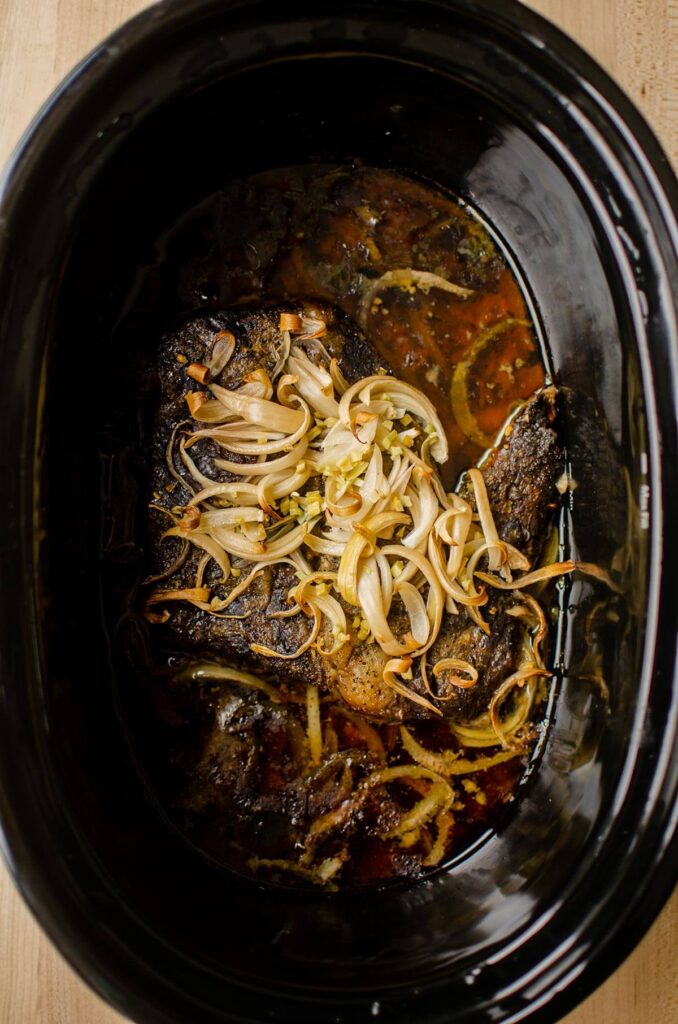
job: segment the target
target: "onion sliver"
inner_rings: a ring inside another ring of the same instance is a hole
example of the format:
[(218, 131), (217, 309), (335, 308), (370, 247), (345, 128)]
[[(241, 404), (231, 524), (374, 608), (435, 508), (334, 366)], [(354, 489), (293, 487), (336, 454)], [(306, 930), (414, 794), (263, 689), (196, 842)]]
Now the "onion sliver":
[(483, 476), (477, 468), (472, 468), (467, 472), (473, 486), (476, 500), (476, 504), (488, 552), (488, 565), (491, 571), (496, 571), (505, 563), (507, 556), (504, 544), (500, 539), (495, 525)]
[(383, 670), (383, 680), (398, 694), (436, 714), (441, 717), (443, 713), (424, 697), (409, 688), (397, 677), (401, 674), (410, 670), (412, 662), (410, 657), (404, 658), (395, 658), (388, 661)]
[(339, 402), (339, 417), (342, 423), (354, 433), (354, 425), (351, 415), (351, 404), (357, 394), (364, 403), (368, 404), (373, 393), (386, 392), (408, 411), (416, 416), (426, 424), (431, 424), (435, 431), (437, 438), (431, 449), (431, 453), (439, 464), (448, 460), (448, 447), (445, 431), (432, 403), (422, 392), (406, 383), (385, 375), (373, 375), (357, 382), (346, 391)]
[(300, 656), (314, 644), (320, 628), (321, 618), (319, 612), (312, 608), (314, 620), (314, 624), (308, 637), (299, 647), (296, 651), (291, 654), (287, 654), (276, 651), (264, 645), (256, 643), (250, 644), (250, 649), (255, 653), (267, 657), (283, 660), (294, 660)]
[(192, 680), (199, 683), (204, 682), (229, 681), (251, 688), (260, 690), (268, 695), (273, 702), (279, 703), (281, 698), (277, 689), (270, 684), (250, 673), (235, 669), (229, 666), (206, 663), (199, 663), (194, 665), (190, 665), (179, 673), (176, 678), (180, 681), (185, 680)]
[(395, 268), (387, 271), (377, 279), (371, 282), (363, 293), (358, 310), (358, 321), (364, 329), (366, 325), (368, 315), (375, 297), (383, 288), (398, 287), (409, 288), (413, 286), (426, 293), (432, 288), (449, 292), (459, 298), (465, 299), (474, 294), (472, 290), (451, 282), (437, 274), (412, 268)]
[(464, 678), (456, 674), (446, 676), (446, 681), (459, 688), (465, 689), (473, 687), (478, 681), (478, 672), (473, 665), (466, 661), (456, 658), (443, 658), (435, 664), (432, 670), (435, 677), (438, 678), (442, 673), (451, 670), (456, 673), (463, 672), (469, 677)]
[(301, 410), (294, 410), (268, 400), (240, 394), (212, 383), (210, 388), (215, 396), (230, 412), (238, 414), (250, 423), (272, 430), (278, 430), (287, 434), (295, 432), (303, 422), (304, 414)]
[(578, 566), (573, 560), (554, 563), (536, 570), (510, 582), (503, 581), (482, 571), (475, 571), (475, 576), (495, 588), (503, 590), (511, 590), (530, 586), (535, 583), (573, 572)]
[(192, 531), (186, 531), (182, 530), (178, 527), (174, 527), (167, 531), (163, 536), (180, 536), (187, 540), (195, 546), (208, 553), (217, 563), (221, 569), (222, 573), (223, 581), (227, 580), (231, 573), (230, 561), (224, 549), (212, 538), (208, 536), (197, 534)]
[(381, 552), (385, 555), (411, 561), (425, 578), (429, 585), (429, 600), (427, 604), (427, 612), (431, 627), (431, 631), (428, 641), (414, 652), (414, 656), (420, 656), (433, 644), (439, 632), (444, 608), (444, 596), (443, 591), (430, 563), (422, 554), (400, 545), (389, 545), (382, 548)]
[(322, 756), (322, 750), (323, 746), (318, 687), (314, 685), (307, 685), (307, 726), (309, 746), (312, 763), (318, 764)]
[(293, 449), (286, 454), (269, 462), (243, 464), (217, 458), (213, 460), (216, 467), (229, 473), (247, 476), (262, 475), (283, 470), (295, 465), (301, 461), (308, 447), (308, 441), (305, 436)]
[(519, 670), (508, 677), (495, 692), (491, 700), (489, 713), (492, 726), (502, 746), (506, 748), (510, 745), (498, 716), (498, 708), (503, 701), (516, 686), (521, 686), (530, 679), (536, 677), (548, 677), (551, 673), (538, 667), (531, 666)]

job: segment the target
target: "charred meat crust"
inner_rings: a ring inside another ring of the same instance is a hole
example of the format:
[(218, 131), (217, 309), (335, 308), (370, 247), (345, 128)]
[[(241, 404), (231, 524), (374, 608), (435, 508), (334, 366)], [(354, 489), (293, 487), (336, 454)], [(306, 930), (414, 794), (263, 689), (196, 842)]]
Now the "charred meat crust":
[[(279, 318), (281, 311), (299, 311), (299, 304), (292, 307), (278, 305), (256, 310), (239, 310), (193, 317), (160, 340), (157, 364), (157, 391), (159, 398), (151, 429), (151, 502), (157, 508), (150, 510), (147, 541), (151, 575), (166, 573), (179, 552), (180, 540), (160, 540), (171, 522), (156, 506), (160, 505), (168, 509), (188, 501), (192, 492), (174, 483), (166, 464), (166, 450), (174, 428), (188, 418), (185, 396), (198, 387), (186, 374), (186, 366), (192, 362), (204, 363), (209, 357), (216, 333), (230, 330), (238, 340), (232, 358), (216, 381), (224, 387), (238, 387), (248, 373), (262, 366), (269, 374), (273, 371), (281, 341)], [(288, 609), (287, 594), (295, 579), (292, 569), (284, 565), (264, 569), (243, 598), (234, 603), (227, 613), (236, 617), (216, 618), (190, 605), (177, 603), (173, 608), (170, 622), (162, 628), (170, 647), (189, 648), (207, 659), (236, 659), (275, 676), (279, 682), (323, 684), (325, 678), (322, 660), (313, 649), (295, 660), (256, 658), (249, 647), (253, 642), (290, 655), (307, 639), (309, 624), (303, 616), (284, 619), (271, 618), (271, 613)], [(303, 307), (307, 314), (320, 316), (328, 326), (322, 345), (337, 362), (349, 383), (386, 368), (350, 318), (333, 308), (322, 304)], [(233, 480), (233, 475), (213, 469), (212, 457), (222, 452), (206, 443), (191, 453), (199, 469), (217, 480)], [(185, 563), (171, 578), (171, 585), (179, 588), (193, 586), (199, 557), (192, 549)], [(175, 457), (174, 468), (190, 483), (190, 476)], [(321, 352), (310, 345), (307, 350), (310, 358), (321, 358)], [(234, 578), (222, 587), (225, 596), (238, 582)]]
[(548, 525), (552, 519), (557, 496), (555, 485), (564, 468), (563, 446), (555, 427), (558, 417), (557, 394), (552, 386), (537, 394), (508, 426), (499, 445), (481, 468), (500, 538), (517, 547), (533, 564), (540, 552)]
[[(271, 613), (287, 609), (287, 593), (295, 578), (288, 566), (265, 567), (245, 595), (230, 606), (224, 618), (214, 617), (188, 604), (174, 604), (169, 622), (160, 628), (167, 646), (212, 660), (226, 659), (264, 672), (283, 684), (314, 684), (337, 691), (349, 705), (376, 719), (399, 721), (422, 716), (422, 709), (396, 695), (381, 679), (386, 657), (376, 644), (356, 646), (334, 662), (312, 649), (296, 659), (258, 657), (249, 648), (254, 642), (290, 656), (308, 637), (309, 621), (301, 615), (286, 619), (272, 618)], [(272, 373), (281, 339), (278, 324), (281, 305), (255, 310), (240, 310), (194, 317), (163, 338), (158, 355), (158, 402), (151, 430), (151, 502), (169, 509), (188, 501), (191, 492), (174, 481), (166, 464), (166, 447), (175, 426), (187, 418), (185, 395), (197, 387), (185, 372), (186, 362), (207, 362), (216, 333), (229, 329), (237, 339), (234, 355), (218, 379), (223, 386), (236, 388), (247, 374), (260, 366)], [(563, 469), (563, 449), (556, 429), (557, 409), (555, 389), (546, 389), (530, 401), (511, 423), (496, 450), (485, 460), (482, 470), (500, 536), (523, 551), (533, 563), (538, 556), (556, 503), (555, 483)], [(491, 630), (489, 636), (473, 623), (463, 607), (457, 615), (445, 615), (440, 634), (428, 657), (429, 666), (445, 656), (468, 660), (479, 670), (479, 682), (471, 689), (447, 691), (439, 706), (445, 716), (467, 722), (486, 709), (496, 688), (516, 667), (523, 635), (520, 623), (505, 613), (515, 599), (511, 595), (491, 590), (484, 613)], [(326, 320), (328, 330), (321, 342), (351, 383), (384, 368), (380, 359), (349, 318), (327, 306), (315, 304), (307, 309)], [(149, 512), (148, 535), (150, 574), (166, 572), (178, 554), (180, 541), (160, 541), (170, 521), (157, 507)], [(184, 564), (171, 577), (171, 587), (193, 586), (199, 555), (191, 548)], [(192, 451), (198, 468), (215, 479), (233, 479), (213, 469), (209, 445), (204, 445), (202, 455)], [(185, 480), (191, 479), (175, 458), (174, 466)], [(231, 579), (219, 592), (225, 594), (238, 582)], [(213, 563), (206, 577), (209, 582), (217, 580)], [(424, 693), (420, 675), (410, 685)]]

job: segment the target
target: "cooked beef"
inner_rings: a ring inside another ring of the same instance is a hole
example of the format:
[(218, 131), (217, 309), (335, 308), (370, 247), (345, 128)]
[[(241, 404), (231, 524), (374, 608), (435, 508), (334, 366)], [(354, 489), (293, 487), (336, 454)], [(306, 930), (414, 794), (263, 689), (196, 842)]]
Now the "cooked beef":
[[(187, 604), (174, 604), (169, 622), (160, 627), (169, 646), (212, 660), (223, 660), (250, 667), (288, 685), (312, 683), (338, 692), (350, 706), (374, 718), (395, 721), (421, 716), (422, 708), (397, 696), (381, 677), (386, 657), (376, 643), (345, 648), (336, 659), (320, 657), (314, 649), (293, 660), (257, 657), (249, 647), (255, 642), (290, 655), (307, 637), (310, 624), (306, 617), (271, 618), (271, 612), (287, 609), (287, 592), (295, 581), (291, 567), (277, 566), (266, 569), (245, 594), (228, 608), (234, 618), (218, 618)], [(205, 362), (216, 332), (230, 329), (237, 339), (236, 352), (218, 380), (226, 387), (238, 386), (246, 374), (261, 366), (270, 373), (276, 363), (280, 338), (278, 326), (280, 306), (254, 311), (241, 310), (195, 317), (162, 340), (158, 356), (158, 402), (152, 428), (151, 507), (148, 538), (150, 573), (164, 573), (176, 558), (180, 541), (160, 542), (169, 521), (157, 506), (169, 508), (187, 502), (190, 492), (174, 482), (166, 461), (166, 447), (176, 425), (187, 418), (184, 396), (196, 386), (185, 375), (185, 362)], [(500, 536), (520, 548), (533, 562), (538, 556), (553, 507), (555, 483), (563, 468), (562, 448), (555, 428), (556, 394), (551, 388), (534, 397), (514, 420), (502, 443), (482, 468)], [(460, 690), (440, 705), (445, 715), (466, 722), (485, 709), (495, 688), (516, 666), (523, 628), (505, 612), (513, 597), (496, 592), (484, 610), (492, 630), (489, 636), (474, 624), (462, 607), (458, 615), (446, 615), (428, 663), (449, 655), (470, 660), (479, 670), (479, 681), (472, 689)], [(322, 343), (351, 382), (375, 372), (381, 361), (350, 319), (330, 308), (314, 306), (329, 328)], [(199, 554), (191, 550), (185, 562), (163, 585), (179, 587), (193, 586)], [(206, 444), (192, 450), (198, 469), (213, 478), (230, 479), (226, 473), (217, 474), (211, 460), (217, 449)], [(175, 461), (175, 470), (189, 481), (185, 468)], [(417, 677), (412, 684), (415, 689), (423, 688)], [(224, 585), (224, 594), (236, 581)]]

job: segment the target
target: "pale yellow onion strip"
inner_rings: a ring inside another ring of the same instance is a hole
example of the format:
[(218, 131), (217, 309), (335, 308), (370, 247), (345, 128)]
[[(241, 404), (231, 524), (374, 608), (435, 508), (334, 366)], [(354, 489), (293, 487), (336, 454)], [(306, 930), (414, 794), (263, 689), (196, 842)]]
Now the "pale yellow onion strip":
[(473, 773), (487, 770), (497, 765), (514, 759), (524, 753), (521, 749), (512, 749), (510, 750), (503, 750), (487, 757), (477, 758), (474, 760), (469, 760), (460, 758), (449, 766), (449, 774), (453, 776)]
[(393, 595), (393, 578), (388, 560), (377, 548), (375, 556), (379, 571), (382, 594), (383, 610), (386, 617), (388, 617), (391, 608)]
[(532, 666), (528, 668), (522, 668), (508, 677), (495, 692), (492, 698), (489, 711), (491, 724), (502, 746), (507, 749), (510, 745), (498, 717), (498, 710), (499, 706), (510, 692), (517, 686), (521, 686), (528, 680), (535, 677), (547, 677), (551, 674), (545, 669)]
[(368, 285), (362, 295), (358, 309), (358, 322), (365, 329), (368, 315), (375, 297), (383, 288), (398, 287), (409, 288), (413, 286), (426, 293), (432, 288), (440, 289), (463, 299), (468, 298), (474, 294), (472, 290), (456, 284), (437, 274), (412, 268), (395, 268), (387, 271)]
[(425, 768), (445, 777), (467, 774), (486, 770), (521, 755), (521, 751), (514, 750), (508, 751), (502, 751), (488, 757), (477, 758), (473, 760), (461, 758), (455, 752), (449, 751), (434, 753), (428, 750), (418, 743), (406, 727), (401, 726), (400, 730), (403, 747), (414, 760)]
[(476, 595), (475, 583), (474, 576), (477, 575), (476, 568), (481, 558), (489, 552), (490, 546), (484, 540), (482, 543), (476, 546), (462, 570), (461, 576), (468, 589), (467, 593), (473, 596)]
[(437, 774), (417, 765), (400, 765), (396, 766), (380, 768), (367, 777), (360, 785), (359, 789), (347, 800), (334, 809), (315, 819), (311, 824), (304, 843), (308, 847), (310, 842), (331, 829), (342, 826), (351, 815), (359, 809), (374, 788), (401, 779), (413, 779), (422, 778), (432, 781), (440, 781), (441, 777)]
[(449, 778), (452, 775), (469, 775), (474, 772), (487, 770), (505, 762), (520, 756), (521, 751), (502, 751), (487, 758), (477, 758), (473, 761), (461, 758), (453, 751), (443, 751), (439, 754), (434, 754), (419, 743), (405, 726), (400, 726), (400, 736), (404, 747), (412, 759), (426, 769)]
[(512, 590), (530, 586), (535, 583), (574, 572), (578, 565), (573, 560), (554, 563), (536, 570), (510, 582), (507, 582), (487, 573), (476, 570), (475, 576), (495, 588), (502, 590)]
[(165, 460), (167, 468), (171, 475), (180, 485), (183, 489), (188, 490), (190, 494), (195, 492), (193, 485), (182, 477), (182, 476), (177, 470), (174, 460), (174, 447), (177, 434), (180, 428), (190, 424), (191, 420), (184, 420), (176, 423), (172, 431), (165, 450)]
[(238, 475), (251, 476), (257, 476), (279, 471), (294, 466), (301, 461), (308, 447), (308, 441), (305, 436), (290, 452), (269, 462), (243, 464), (217, 458), (213, 460), (215, 466), (224, 471)]
[(361, 604), (358, 594), (358, 568), (360, 560), (365, 555), (366, 549), (371, 555), (375, 549), (375, 540), (364, 533), (355, 532), (346, 545), (341, 558), (338, 573), (337, 589), (345, 601), (352, 606), (360, 608)]
[(397, 456), (384, 489), (385, 493), (381, 496), (374, 506), (371, 514), (377, 514), (385, 510), (390, 507), (394, 496), (402, 497), (407, 491), (413, 467), (402, 460)]
[(333, 383), (329, 374), (311, 362), (301, 350), (293, 348), (294, 355), (290, 355), (287, 361), (288, 372), (298, 378), (296, 388), (299, 393), (308, 403), (312, 409), (322, 417), (338, 417), (338, 404), (333, 395)]
[[(448, 445), (446, 433), (433, 404), (423, 392), (402, 380), (380, 376), (366, 378), (359, 392), (360, 400), (367, 403), (372, 400), (372, 393), (386, 392), (391, 401), (397, 401), (398, 405), (421, 420), (424, 424), (433, 427), (433, 431), (422, 444), (421, 459), (424, 470), (430, 472), (431, 468), (425, 461), (429, 451), (434, 460), (440, 464), (448, 460)], [(407, 449), (407, 454), (414, 456), (412, 449)]]
[(359, 481), (347, 481), (340, 486), (335, 476), (326, 476), (325, 481), (324, 496), (329, 514), (327, 518), (330, 525), (343, 529), (349, 528), (351, 524), (364, 517), (370, 506), (366, 509), (361, 492), (356, 489), (361, 485)]
[[(191, 408), (191, 414), (193, 419), (199, 422), (206, 423), (219, 424), (224, 422), (232, 417), (232, 413), (225, 409), (223, 405), (215, 399), (207, 399), (198, 406)], [(205, 392), (196, 392), (192, 394), (205, 394)]]
[(370, 557), (361, 566), (358, 582), (358, 604), (369, 627), (378, 644), (385, 653), (396, 658), (405, 657), (417, 648), (418, 643), (411, 634), (407, 634), (401, 642), (396, 639), (388, 623), (384, 607), (380, 576), (375, 557)]
[(449, 700), (454, 695), (452, 694), (447, 697), (439, 698), (432, 690), (428, 676), (427, 663), (427, 651), (421, 657), (419, 661), (419, 669), (422, 681), (427, 692), (432, 699)]
[(442, 541), (450, 546), (450, 552), (447, 563), (447, 573), (452, 580), (459, 575), (464, 555), (464, 546), (467, 540), (472, 520), (472, 511), (471, 506), (457, 495), (451, 495), (452, 508), (440, 515), (435, 525), (435, 531)]
[(341, 558), (338, 573), (338, 590), (346, 602), (357, 607), (361, 606), (357, 594), (358, 572), (358, 564), (366, 549), (370, 548), (370, 553), (374, 553), (375, 539), (381, 534), (388, 532), (398, 525), (403, 525), (410, 522), (409, 516), (403, 513), (391, 512), (384, 512), (370, 517), (361, 525), (356, 526)]
[(505, 563), (507, 558), (505, 547), (498, 534), (492, 513), (483, 476), (477, 468), (472, 468), (467, 471), (475, 492), (476, 505), (482, 529), (488, 549), (488, 565), (491, 571), (498, 571)]
[(428, 793), (409, 810), (395, 827), (382, 834), (384, 838), (395, 838), (402, 836), (419, 828), (441, 811), (446, 810), (450, 807), (454, 799), (454, 792), (446, 781), (440, 780), (433, 783)]
[(325, 650), (322, 637), (316, 643), (316, 649), (323, 657), (334, 657), (350, 640), (350, 636), (347, 631), (347, 625), (345, 613), (339, 602), (330, 595), (314, 595), (313, 600), (317, 608), (332, 625), (332, 634), (335, 641), (329, 650)]
[(183, 669), (175, 678), (179, 681), (186, 681), (190, 680), (200, 683), (204, 682), (225, 681), (234, 682), (240, 685), (259, 690), (267, 694), (274, 703), (281, 703), (281, 697), (276, 688), (252, 674), (223, 665), (219, 665), (208, 663), (198, 663)]
[(248, 540), (258, 542), (267, 542), (267, 531), (263, 523), (248, 521), (241, 524), (240, 527), (244, 535)]
[(290, 596), (299, 604), (303, 607), (306, 602), (306, 591), (316, 583), (329, 581), (332, 585), (336, 585), (337, 577), (337, 572), (328, 570), (326, 571), (313, 571), (300, 580), (290, 591)]
[(251, 540), (240, 530), (227, 527), (214, 526), (207, 535), (229, 555), (249, 560), (258, 555), (263, 555), (266, 551), (266, 547), (261, 539)]
[[(207, 431), (197, 431), (189, 440), (189, 445), (196, 439), (203, 436), (210, 436), (220, 445), (236, 454), (249, 455), (268, 455), (290, 450), (305, 437), (312, 424), (312, 419), (310, 410), (306, 403), (298, 396), (294, 396), (304, 415), (304, 419), (294, 433), (282, 435), (277, 431), (275, 439), (260, 443), (258, 439), (253, 442), (240, 439), (234, 428), (217, 428)], [(262, 430), (256, 427), (241, 431), (241, 437), (246, 437), (251, 430)]]
[(345, 552), (346, 543), (336, 541), (332, 541), (319, 537), (310, 532), (304, 539), (305, 546), (315, 553), (337, 558), (341, 559)]
[(154, 591), (145, 598), (144, 605), (147, 606), (168, 601), (188, 601), (192, 603), (204, 603), (208, 601), (210, 594), (210, 589), (207, 587), (198, 587), (196, 588), (164, 589), (158, 589)]
[(330, 497), (332, 480), (328, 480), (325, 490), (325, 497), (328, 508), (331, 514), (330, 521), (335, 517), (341, 520), (346, 520), (353, 517), (362, 509), (363, 503), (361, 496), (356, 490), (350, 490), (345, 492), (343, 496), (335, 501)]
[(454, 826), (454, 818), (449, 809), (443, 809), (436, 816), (435, 821), (438, 831), (435, 841), (430, 851), (422, 861), (423, 867), (434, 867), (440, 862), (446, 851), (451, 831)]
[(210, 373), (210, 378), (215, 378), (221, 373), (232, 357), (235, 349), (235, 337), (229, 330), (221, 330), (216, 335), (213, 340), (210, 357), (206, 364)]
[(341, 396), (349, 388), (349, 383), (344, 376), (336, 358), (332, 358), (330, 361), (330, 375), (336, 392)]
[(293, 400), (298, 397), (293, 389), (298, 382), (298, 378), (295, 374), (284, 373), (279, 380), (276, 389), (276, 396), (279, 403), (287, 407), (291, 407)]
[(189, 502), (188, 506), (196, 506), (207, 500), (217, 497), (226, 499), (232, 504), (246, 506), (257, 506), (257, 485), (239, 481), (225, 483), (212, 483), (193, 496)]
[(451, 499), (458, 496), (446, 492), (442, 482), (438, 474), (434, 471), (430, 478), (432, 486), (433, 486), (440, 505), (442, 510), (450, 510), (454, 507), (452, 503)]
[(306, 483), (313, 472), (313, 467), (307, 460), (303, 460), (297, 467), (292, 475), (286, 470), (261, 477), (260, 482), (256, 485), (257, 502), (266, 513), (277, 518), (277, 514), (273, 508), (273, 502), (290, 495), (293, 491), (298, 490)]
[[(196, 577), (195, 586), (200, 588), (203, 584), (204, 574), (211, 557), (206, 551), (201, 557), (199, 561), (196, 573)], [(185, 542), (187, 551), (189, 547), (188, 542)]]
[[(437, 678), (444, 672), (451, 670), (455, 673), (452, 676), (446, 676), (446, 682), (450, 683), (456, 687), (463, 689), (472, 688), (477, 682), (479, 677), (477, 669), (470, 662), (457, 658), (443, 658), (436, 663), (433, 668), (433, 675)], [(463, 672), (469, 677), (464, 678), (456, 673)]]
[(263, 367), (259, 367), (244, 376), (244, 383), (234, 390), (236, 394), (241, 395), (268, 400), (273, 396), (273, 388), (271, 380)]
[(593, 563), (583, 562), (575, 562), (577, 570), (598, 580), (606, 585), (615, 593), (620, 594), (624, 593), (624, 588), (614, 580), (605, 570)]
[[(322, 439), (321, 446), (323, 453), (323, 462), (330, 462), (334, 464), (341, 460), (345, 455), (351, 455), (354, 451), (360, 450), (362, 455), (374, 439), (363, 429), (359, 437), (337, 420), (329, 429)], [(376, 434), (376, 424), (371, 433)]]
[(262, 437), (268, 440), (277, 440), (290, 436), (283, 431), (252, 425), (238, 416), (225, 423), (212, 427), (203, 428), (194, 432), (192, 438), (210, 437), (215, 438), (224, 438), (227, 442), (232, 439), (251, 440), (257, 440)]
[(272, 374), (272, 379), (275, 380), (277, 376), (281, 373), (285, 366), (290, 353), (291, 341), (290, 330), (282, 330), (282, 343)]
[(289, 554), (288, 559), (295, 568), (298, 576), (307, 576), (311, 574), (312, 569), (301, 548), (302, 547), (297, 548)]
[(360, 403), (352, 408), (353, 435), (363, 444), (373, 443), (376, 439), (381, 426), (380, 413), (375, 407), (385, 403), (370, 403), (367, 405)]
[(378, 500), (387, 496), (390, 492), (383, 468), (383, 458), (381, 450), (378, 445), (374, 445), (368, 466), (363, 477), (361, 492), (361, 496), (363, 503), (363, 508), (366, 509), (376, 504)]
[(428, 558), (435, 572), (439, 582), (449, 597), (455, 602), (465, 605), (482, 605), (488, 601), (484, 589), (469, 595), (457, 580), (451, 578), (445, 564), (445, 560), (440, 547), (440, 540), (433, 531), (429, 536), (428, 547)]
[(265, 514), (261, 508), (254, 506), (238, 506), (233, 508), (210, 509), (201, 513), (200, 524), (197, 529), (201, 532), (207, 532), (215, 526), (240, 525), (246, 522), (264, 523), (265, 519)]
[(315, 341), (317, 346), (324, 354), (329, 359), (329, 355), (324, 347), (317, 339), (324, 336), (327, 332), (326, 322), (319, 318), (306, 316), (302, 314), (301, 318), (302, 324), (302, 331), (297, 340)]
[(302, 612), (301, 606), (295, 604), (291, 608), (284, 610), (280, 610), (273, 612), (267, 614), (267, 617), (273, 619), (285, 619), (294, 617)]
[(385, 556), (412, 561), (425, 578), (429, 586), (429, 593), (428, 600), (430, 604), (427, 608), (431, 625), (431, 632), (427, 643), (415, 651), (413, 656), (420, 656), (434, 643), (440, 630), (444, 606), (444, 595), (443, 590), (429, 561), (420, 553), (400, 545), (389, 545), (380, 549)]
[(426, 424), (430, 423), (434, 428), (437, 438), (431, 449), (434, 458), (440, 463), (445, 462), (448, 457), (448, 447), (445, 431), (432, 403), (421, 391), (397, 379), (383, 375), (374, 375), (363, 379), (350, 387), (344, 394), (339, 403), (339, 419), (351, 432), (355, 430), (352, 414), (351, 405), (357, 395), (363, 403), (369, 404), (372, 392), (386, 392), (392, 398), (397, 395), (400, 405), (420, 419)]
[(410, 620), (411, 626), (410, 632), (419, 647), (424, 645), (429, 638), (430, 625), (424, 600), (418, 590), (410, 583), (397, 581), (394, 588), (395, 593), (400, 596)]
[[(539, 667), (545, 667), (543, 661), (541, 653), (540, 646), (547, 633), (547, 623), (545, 614), (540, 604), (533, 596), (516, 591), (515, 594), (526, 606), (525, 610), (536, 624), (535, 631), (532, 642), (535, 657)], [(508, 609), (507, 614), (514, 617), (521, 617), (521, 606), (515, 606)]]
[(174, 527), (166, 532), (163, 536), (179, 536), (206, 552), (215, 560), (221, 569), (222, 573), (222, 583), (230, 577), (231, 571), (230, 561), (226, 553), (217, 542), (208, 536), (196, 534), (192, 532), (183, 530), (178, 527)]
[(288, 872), (313, 884), (325, 886), (327, 891), (336, 891), (337, 887), (331, 882), (331, 878), (339, 871), (343, 864), (340, 858), (330, 858), (322, 863), (316, 868), (308, 868), (294, 861), (280, 858), (261, 858), (257, 856), (251, 856), (247, 862), (251, 871), (257, 873), (260, 867), (269, 868), (276, 870)]
[(321, 761), (323, 746), (319, 696), (317, 685), (308, 685), (306, 691), (307, 728), (309, 747), (312, 763), (317, 764)]
[(217, 399), (230, 411), (238, 414), (250, 423), (266, 428), (290, 434), (295, 432), (303, 421), (304, 415), (303, 411), (287, 408), (275, 402), (246, 395), (242, 395), (234, 391), (230, 391), (216, 384), (211, 384), (210, 388)]
[(384, 682), (402, 697), (413, 702), (442, 717), (442, 712), (424, 697), (409, 688), (397, 678), (401, 674), (410, 670), (412, 663), (411, 657), (393, 658), (386, 663), (382, 673)]
[[(326, 397), (332, 397), (334, 393), (334, 386), (330, 373), (321, 365), (312, 361), (301, 347), (294, 345), (291, 350), (291, 359), (296, 360), (306, 374), (317, 383)], [(330, 357), (321, 342), (318, 346), (329, 362)], [(296, 370), (291, 371), (296, 374)]]
[(434, 782), (445, 781), (439, 773), (425, 767), (416, 765), (397, 765), (378, 769), (370, 775), (360, 784), (359, 791), (369, 790), (379, 785), (384, 785), (403, 778), (426, 779)]
[(310, 527), (308, 523), (303, 523), (275, 541), (267, 542), (262, 553), (253, 553), (239, 556), (250, 562), (256, 563), (269, 564), (282, 557), (293, 553), (302, 545)]
[(437, 498), (429, 480), (424, 477), (418, 468), (413, 474), (413, 478), (418, 490), (419, 504), (416, 517), (413, 510), (413, 529), (403, 538), (402, 542), (405, 547), (414, 548), (425, 552), (428, 539), (439, 512), (439, 506)]
[[(451, 722), (450, 726), (455, 735), (465, 747), (480, 748), (497, 746), (498, 741), (494, 729), (491, 725), (488, 712), (484, 712), (476, 719), (465, 725)], [(518, 731), (524, 725), (528, 718), (537, 692), (537, 679), (530, 679), (519, 692), (514, 710), (505, 718), (502, 727), (505, 734), (509, 736)]]
[(193, 478), (197, 482), (204, 488), (211, 486), (214, 482), (214, 478), (209, 478), (200, 471), (191, 457), (186, 450), (183, 438), (179, 445), (179, 453), (182, 461)]
[(403, 748), (416, 763), (437, 774), (444, 777), (448, 774), (451, 762), (456, 759), (457, 755), (454, 751), (433, 752), (419, 744), (407, 727), (401, 726), (399, 731)]
[(266, 657), (275, 658), (283, 660), (293, 660), (299, 657), (313, 645), (317, 637), (321, 623), (321, 615), (310, 602), (309, 604), (314, 620), (314, 624), (307, 640), (302, 643), (296, 651), (291, 654), (284, 654), (276, 651), (266, 646), (256, 643), (250, 644), (250, 649), (255, 653)]
[(237, 584), (224, 599), (213, 599), (211, 606), (215, 612), (221, 612), (231, 605), (234, 601), (245, 593), (258, 577), (264, 572), (264, 568), (254, 568), (249, 575)]
[[(284, 556), (288, 556), (296, 563), (298, 568), (305, 563), (305, 572), (310, 572), (309, 567), (300, 550), (303, 541), (314, 525), (316, 521), (311, 521), (300, 525), (278, 539), (266, 543), (268, 557), (278, 559)], [(263, 558), (255, 560), (265, 561)]]

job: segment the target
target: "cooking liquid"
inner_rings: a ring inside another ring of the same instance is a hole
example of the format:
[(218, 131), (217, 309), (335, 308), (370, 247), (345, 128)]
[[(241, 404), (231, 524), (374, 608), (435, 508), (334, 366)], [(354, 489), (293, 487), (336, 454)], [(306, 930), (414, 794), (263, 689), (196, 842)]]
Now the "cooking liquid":
[[(135, 330), (155, 323), (155, 337), (178, 315), (195, 311), (299, 299), (331, 301), (362, 324), (370, 340), (395, 374), (422, 389), (434, 402), (448, 434), (451, 458), (444, 468), (445, 485), (453, 487), (460, 473), (479, 459), (511, 412), (546, 381), (544, 361), (522, 289), (496, 242), (469, 208), (427, 185), (379, 169), (306, 167), (280, 170), (229, 186), (192, 209), (159, 241), (155, 260), (140, 272), (127, 306), (126, 321)], [(305, 826), (283, 812), (295, 747), (306, 727), (304, 703), (288, 705), (286, 722), (256, 712), (263, 706), (256, 696), (238, 696), (243, 708), (225, 707), (225, 685), (178, 684), (174, 670), (186, 660), (175, 652), (161, 650), (150, 632), (153, 668), (143, 679), (151, 714), (145, 726), (154, 737), (144, 758), (160, 801), (181, 831), (209, 856), (246, 870), (251, 856), (293, 859)], [(328, 857), (340, 846), (346, 856), (340, 882), (355, 884), (420, 873), (432, 835), (409, 848), (380, 837), (379, 800), (366, 805), (362, 826), (329, 848)], [(524, 759), (518, 758), (459, 780), (452, 828), (443, 863), (491, 827), (524, 773)], [(249, 742), (258, 746), (257, 782), (260, 812), (239, 817), (231, 766), (222, 754), (206, 760), (206, 748), (214, 739), (215, 722), (247, 709), (252, 719)], [(408, 285), (378, 288), (366, 304), (364, 294), (386, 272), (398, 269), (434, 274), (471, 291), (465, 298), (436, 287), (419, 287), (415, 273)], [(410, 727), (417, 740), (432, 750), (460, 749), (445, 721), (423, 721)], [(330, 710), (327, 717), (340, 750), (368, 751), (369, 742), (349, 719)], [(462, 395), (474, 426), (470, 437), (456, 421), (451, 399), (460, 364), (466, 363)], [(404, 761), (397, 726), (372, 724), (392, 764)], [(413, 806), (423, 795), (399, 783), (393, 791), (401, 807)]]

